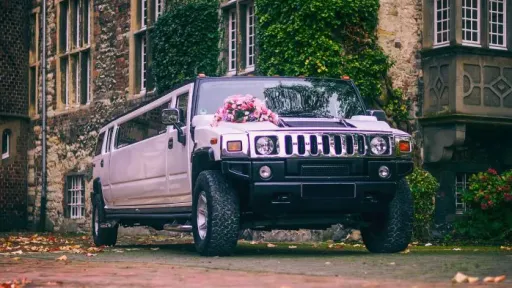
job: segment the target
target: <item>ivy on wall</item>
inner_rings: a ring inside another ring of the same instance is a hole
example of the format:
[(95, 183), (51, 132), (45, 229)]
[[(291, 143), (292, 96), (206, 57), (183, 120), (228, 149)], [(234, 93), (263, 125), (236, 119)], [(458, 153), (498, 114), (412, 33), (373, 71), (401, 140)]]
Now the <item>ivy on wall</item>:
[[(382, 106), (395, 121), (402, 121), (408, 118), (408, 106), (402, 100), (402, 92), (386, 87), (388, 70), (393, 64), (384, 53), (377, 43), (376, 30), (378, 23), (379, 0), (374, 0), (256, 0), (257, 32), (257, 38), (259, 50), (257, 61), (257, 66), (259, 74), (268, 75), (327, 77), (338, 78), (344, 75), (350, 76), (358, 87), (366, 103), (370, 106)], [(382, 94), (386, 95), (386, 100), (382, 101)]]
[(158, 92), (166, 91), (186, 80), (194, 79), (200, 72), (213, 76), (218, 75), (219, 57), (220, 22), (218, 10), (220, 2), (211, 0), (195, 0), (179, 1), (173, 0), (168, 2), (168, 12), (159, 17), (152, 32), (153, 61), (152, 66)]

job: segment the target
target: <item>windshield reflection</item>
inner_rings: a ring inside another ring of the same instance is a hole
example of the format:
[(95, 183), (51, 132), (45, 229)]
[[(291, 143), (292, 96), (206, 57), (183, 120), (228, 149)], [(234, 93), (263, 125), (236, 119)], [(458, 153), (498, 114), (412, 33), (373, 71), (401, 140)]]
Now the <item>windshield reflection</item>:
[(203, 82), (199, 90), (197, 109), (196, 114), (213, 114), (221, 107), (225, 98), (235, 95), (251, 95), (263, 100), (268, 108), (282, 117), (330, 118), (336, 117), (341, 118), (349, 118), (355, 115), (361, 115), (365, 114), (365, 108), (355, 89), (348, 81), (331, 79), (273, 78), (261, 79), (245, 80), (220, 80)]

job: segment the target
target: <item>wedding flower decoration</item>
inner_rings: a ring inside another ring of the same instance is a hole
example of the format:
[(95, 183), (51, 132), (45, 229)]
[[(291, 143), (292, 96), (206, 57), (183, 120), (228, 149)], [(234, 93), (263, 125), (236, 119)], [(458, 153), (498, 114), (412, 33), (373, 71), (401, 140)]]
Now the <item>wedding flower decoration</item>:
[(266, 107), (263, 101), (251, 95), (234, 95), (225, 99), (223, 106), (215, 113), (212, 126), (217, 126), (220, 121), (236, 123), (259, 122), (268, 121), (276, 125), (278, 124), (278, 116)]

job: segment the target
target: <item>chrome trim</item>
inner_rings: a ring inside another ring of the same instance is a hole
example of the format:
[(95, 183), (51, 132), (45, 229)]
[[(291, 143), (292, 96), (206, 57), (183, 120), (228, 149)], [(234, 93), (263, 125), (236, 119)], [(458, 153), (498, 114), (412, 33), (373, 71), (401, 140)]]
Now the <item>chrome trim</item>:
[[(404, 157), (408, 158), (412, 157), (412, 154), (414, 142), (411, 136), (403, 135), (395, 135), (394, 138), (394, 147), (395, 155), (399, 157)], [(410, 150), (407, 152), (401, 152), (399, 149), (399, 145), (397, 144), (401, 141), (408, 141), (410, 144)]]
[[(257, 137), (266, 136), (277, 137), (278, 141), (277, 145), (279, 146), (278, 153), (273, 155), (257, 155), (254, 145), (249, 145), (249, 155), (252, 155), (252, 158), (277, 158), (324, 157), (328, 158), (332, 157), (351, 158), (368, 156), (380, 158), (385, 158), (394, 155), (394, 140), (392, 132), (384, 132), (353, 130), (345, 131), (320, 131), (316, 132), (299, 130), (293, 131), (257, 131), (249, 132), (249, 144), (254, 144)], [(389, 153), (381, 155), (371, 154), (371, 150), (369, 146), (372, 137), (379, 136), (389, 139)], [(305, 154), (299, 154), (298, 136), (304, 136)], [(323, 147), (323, 136), (329, 136), (329, 154), (324, 154)], [(335, 147), (335, 136), (341, 136), (341, 154), (336, 154)], [(286, 154), (286, 136), (290, 136), (292, 143), (292, 154)], [(311, 136), (316, 137), (318, 152), (314, 155), (311, 150)], [(347, 141), (348, 137), (352, 137), (353, 150), (351, 154), (347, 154)], [(362, 136), (364, 148), (364, 153), (360, 155), (358, 139), (359, 136)]]

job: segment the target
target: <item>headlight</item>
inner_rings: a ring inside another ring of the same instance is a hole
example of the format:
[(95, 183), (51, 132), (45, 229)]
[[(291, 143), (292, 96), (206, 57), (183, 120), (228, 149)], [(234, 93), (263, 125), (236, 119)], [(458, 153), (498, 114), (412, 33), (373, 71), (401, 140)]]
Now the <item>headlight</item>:
[(377, 136), (373, 138), (370, 143), (370, 147), (373, 154), (380, 155), (384, 154), (387, 150), (388, 146), (387, 142), (381, 137)]
[(261, 137), (257, 139), (256, 144), (256, 151), (260, 154), (265, 155), (269, 155), (272, 153), (273, 153), (275, 146), (274, 140), (273, 140), (269, 137)]

